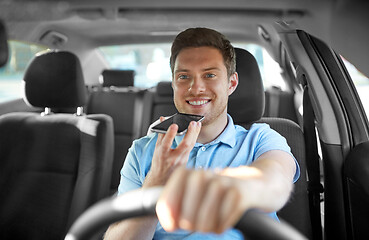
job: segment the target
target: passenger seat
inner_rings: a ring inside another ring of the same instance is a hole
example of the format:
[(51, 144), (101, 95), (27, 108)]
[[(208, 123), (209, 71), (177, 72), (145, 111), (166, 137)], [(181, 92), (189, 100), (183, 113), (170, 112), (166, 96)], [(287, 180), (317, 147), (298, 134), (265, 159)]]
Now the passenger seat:
[[(24, 89), (26, 101), (32, 106), (46, 109), (41, 113), (22, 112), (8, 113), (0, 116), (0, 239), (63, 239), (70, 226), (79, 215), (92, 204), (107, 196), (111, 178), (113, 142), (113, 132), (112, 119), (105, 115), (84, 115), (79, 107), (84, 105), (86, 101), (86, 95), (81, 66), (77, 57), (72, 53), (62, 51), (58, 52), (49, 52), (36, 56), (30, 64), (24, 76)], [(75, 108), (75, 114), (58, 114), (50, 112), (52, 108)]]
[(111, 184), (109, 188), (111, 193), (112, 194), (116, 192), (120, 181), (120, 170), (122, 167), (128, 150), (132, 143), (132, 141), (140, 137), (141, 123), (142, 118), (143, 98), (144, 90), (134, 87), (134, 72), (130, 70), (104, 70), (100, 78), (101, 86), (91, 92), (87, 106), (87, 113), (90, 114), (100, 113), (108, 115), (112, 117), (114, 125), (114, 160)]

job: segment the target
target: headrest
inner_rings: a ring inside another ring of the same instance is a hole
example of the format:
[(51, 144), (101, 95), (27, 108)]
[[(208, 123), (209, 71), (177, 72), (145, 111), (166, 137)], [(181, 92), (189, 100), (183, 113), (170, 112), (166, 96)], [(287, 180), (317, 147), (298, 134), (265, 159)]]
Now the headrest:
[(263, 84), (260, 73), (258, 65), (253, 55), (247, 51), (239, 48), (235, 48), (236, 56), (236, 70), (238, 74), (239, 80), (238, 85), (234, 93), (230, 95), (228, 103), (228, 112), (232, 117), (235, 123), (251, 123), (261, 118), (263, 114), (264, 110), (264, 91)]
[(24, 76), (24, 89), (26, 102), (35, 107), (64, 108), (71, 108), (83, 106), (86, 103), (87, 97), (81, 65), (79, 59), (73, 53), (62, 51), (53, 51), (36, 55), (29, 65)]
[(118, 87), (127, 87), (134, 86), (134, 78), (135, 72), (132, 70), (104, 70), (102, 73), (102, 86), (105, 87), (109, 87), (113, 86)]
[(156, 91), (157, 95), (162, 96), (173, 96), (173, 90), (171, 84), (173, 83), (170, 81), (161, 81), (163, 82), (159, 82), (156, 87)]
[(8, 58), (8, 51), (7, 36), (5, 27), (1, 21), (0, 19), (0, 67), (4, 66), (7, 62)]

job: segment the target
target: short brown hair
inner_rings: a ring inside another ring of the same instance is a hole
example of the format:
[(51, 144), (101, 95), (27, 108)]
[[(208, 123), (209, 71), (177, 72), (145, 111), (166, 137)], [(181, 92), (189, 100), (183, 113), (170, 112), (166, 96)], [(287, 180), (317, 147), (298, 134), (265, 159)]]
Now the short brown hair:
[(180, 51), (185, 48), (196, 47), (201, 47), (206, 46), (213, 47), (219, 49), (223, 57), (224, 63), (226, 67), (227, 71), (228, 77), (235, 72), (236, 68), (235, 51), (229, 40), (222, 34), (214, 30), (206, 28), (190, 28), (185, 30), (178, 34), (172, 44), (171, 50), (170, 65), (172, 73), (174, 72), (174, 67), (176, 59)]

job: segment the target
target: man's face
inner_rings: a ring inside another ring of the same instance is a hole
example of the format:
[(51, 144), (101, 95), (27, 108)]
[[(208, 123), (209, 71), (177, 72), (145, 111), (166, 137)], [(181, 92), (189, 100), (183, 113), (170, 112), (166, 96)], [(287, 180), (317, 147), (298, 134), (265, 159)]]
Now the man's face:
[(186, 48), (180, 51), (175, 62), (172, 85), (174, 92), (174, 102), (178, 111), (183, 113), (203, 115), (205, 116), (202, 126), (204, 126), (214, 122), (220, 118), (226, 119), (228, 97), (235, 89), (238, 82), (236, 74), (233, 74), (229, 80), (222, 54), (218, 49), (211, 47), (197, 47), (195, 48)]

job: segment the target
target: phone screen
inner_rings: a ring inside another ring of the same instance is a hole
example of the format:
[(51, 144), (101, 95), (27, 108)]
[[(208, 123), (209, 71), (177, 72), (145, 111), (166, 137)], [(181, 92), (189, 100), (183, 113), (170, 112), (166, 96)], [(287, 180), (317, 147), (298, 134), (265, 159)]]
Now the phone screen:
[(169, 127), (170, 125), (174, 123), (178, 125), (178, 131), (177, 135), (181, 135), (185, 133), (186, 132), (190, 122), (193, 121), (202, 121), (204, 118), (204, 116), (198, 115), (179, 113), (174, 114), (174, 115), (162, 122), (152, 128), (152, 131), (161, 133), (165, 133)]

